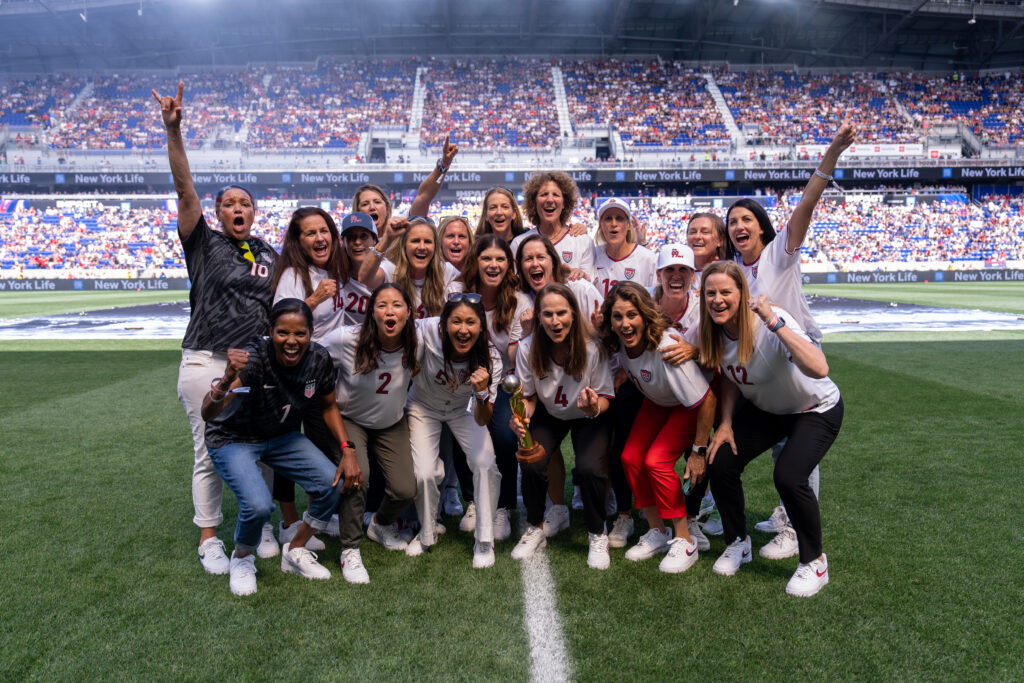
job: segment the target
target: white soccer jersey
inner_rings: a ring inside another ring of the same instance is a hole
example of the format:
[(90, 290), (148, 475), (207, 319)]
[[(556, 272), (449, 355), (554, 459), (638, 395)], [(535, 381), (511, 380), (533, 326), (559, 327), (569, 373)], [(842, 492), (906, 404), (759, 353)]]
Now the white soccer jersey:
[(657, 284), (657, 258), (654, 253), (640, 245), (634, 245), (632, 251), (626, 256), (617, 260), (608, 256), (604, 247), (600, 246), (594, 246), (594, 259), (596, 276), (593, 282), (603, 296), (607, 296), (609, 290), (617, 282), (621, 280), (634, 282), (644, 287), (651, 287)]
[[(790, 358), (789, 352), (781, 340), (757, 319), (754, 326), (754, 346), (752, 355), (745, 366), (740, 366), (737, 359), (738, 343), (723, 334), (724, 343), (721, 370), (723, 376), (737, 385), (743, 395), (757, 407), (773, 414), (784, 415), (807, 412), (823, 413), (835, 406), (840, 397), (839, 388), (828, 378), (816, 379), (805, 376)], [(811, 339), (797, 322), (784, 310), (772, 307), (776, 315), (781, 315), (792, 330), (806, 338)]]
[[(445, 301), (450, 293), (463, 291), (462, 284), (457, 279), (460, 273), (449, 262), (442, 262), (444, 287), (443, 294)], [(409, 293), (412, 301), (416, 319), (423, 319), (429, 316), (421, 304), (421, 292), (426, 279), (413, 279), (415, 290)], [(379, 265), (385, 274), (385, 281), (394, 282), (395, 264), (384, 258)]]
[(336, 399), (341, 413), (348, 419), (368, 429), (383, 429), (394, 425), (404, 414), (411, 374), (402, 347), (391, 351), (381, 350), (379, 368), (369, 373), (354, 373), (360, 326), (342, 326), (329, 333), (322, 343), (328, 351), (338, 371), (336, 386)]
[[(333, 297), (322, 302), (313, 309), (313, 332), (310, 340), (319, 342), (333, 329), (345, 324), (345, 315), (343, 305), (343, 300), (340, 295), (340, 282), (339, 287), (339, 293)], [(294, 268), (289, 268), (282, 275), (274, 295), (274, 303), (286, 298), (295, 298), (305, 301), (308, 296), (305, 292), (299, 273)], [(312, 288), (310, 294), (317, 289), (320, 282), (326, 279), (330, 279), (326, 270), (310, 265), (308, 269)]]
[(814, 342), (819, 345), (823, 335), (812, 315), (802, 290), (803, 281), (800, 266), (800, 252), (799, 248), (791, 254), (786, 251), (786, 244), (789, 234), (784, 230), (779, 232), (773, 240), (764, 247), (758, 259), (749, 265), (744, 263), (740, 254), (736, 258), (747, 280), (752, 299), (764, 293), (773, 304), (777, 304), (790, 312), (790, 318), (795, 316), (800, 325)]
[[(673, 322), (679, 325), (681, 329), (674, 332), (684, 335), (690, 331), (699, 329), (700, 313), (700, 304), (699, 293), (692, 290), (687, 291), (687, 299), (686, 306), (682, 314), (675, 318)], [(657, 286), (647, 288), (653, 299), (657, 290)], [(660, 302), (656, 300), (656, 302), (660, 306)]]
[[(603, 305), (604, 297), (590, 281), (581, 279), (565, 282), (566, 286), (571, 290), (575, 297), (578, 305), (584, 318), (589, 321), (592, 314), (594, 312), (595, 306), (599, 309)], [(536, 304), (536, 294), (531, 292), (528, 296), (532, 304)]]
[(547, 374), (535, 378), (529, 362), (529, 353), (535, 336), (531, 335), (519, 343), (516, 368), (522, 384), (522, 390), (525, 397), (536, 396), (553, 417), (563, 420), (579, 419), (586, 416), (576, 403), (582, 389), (588, 387), (592, 389), (599, 395), (612, 400), (615, 394), (613, 379), (609, 363), (602, 356), (595, 342), (587, 340), (587, 362), (583, 373), (578, 377), (567, 375), (561, 365), (551, 360)]
[(664, 361), (660, 349), (677, 343), (669, 334), (675, 330), (669, 329), (662, 336), (657, 349), (648, 349), (636, 358), (630, 358), (624, 349), (620, 348), (619, 355), (621, 367), (627, 371), (636, 385), (646, 397), (659, 406), (666, 407), (682, 405), (690, 409), (701, 403), (709, 392), (709, 383), (704, 373), (694, 361), (687, 361), (677, 366), (673, 366)]
[(344, 325), (361, 325), (368, 312), (368, 306), (372, 291), (367, 285), (351, 277), (343, 288), (341, 294), (344, 308), (345, 318)]
[[(573, 236), (566, 231), (562, 237), (555, 242), (552, 242), (556, 252), (566, 266), (582, 270), (586, 273), (588, 278), (593, 279), (595, 275), (593, 253), (594, 243), (588, 234)], [(514, 259), (518, 253), (519, 244), (530, 234), (541, 234), (535, 229), (531, 229), (514, 238), (510, 246)]]
[[(468, 400), (475, 394), (469, 381), (468, 363), (464, 362), (450, 364), (458, 377), (458, 385), (452, 391), (446, 371), (443, 356), (439, 316), (416, 321), (418, 336), (418, 352), (421, 370), (413, 379), (413, 386), (410, 392), (409, 401), (415, 401), (430, 407), (442, 406), (449, 401), (460, 399), (468, 404)], [(490, 404), (494, 402), (498, 385), (502, 378), (501, 371), (502, 363), (500, 355), (494, 347), (489, 344), (491, 363), (491, 378), (488, 390)]]
[(487, 325), (491, 343), (499, 353), (502, 359), (502, 377), (515, 366), (515, 356), (509, 354), (509, 346), (519, 342), (522, 337), (521, 315), (532, 306), (531, 299), (521, 292), (516, 292), (517, 304), (511, 321), (508, 327), (504, 332), (500, 332), (495, 329), (493, 321), (494, 315), (494, 309), (486, 311)]

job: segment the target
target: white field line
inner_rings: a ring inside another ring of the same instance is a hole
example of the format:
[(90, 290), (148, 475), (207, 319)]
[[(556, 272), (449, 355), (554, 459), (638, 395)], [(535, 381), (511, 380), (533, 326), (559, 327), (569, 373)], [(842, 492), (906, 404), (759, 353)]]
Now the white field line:
[[(554, 584), (545, 552), (541, 550), (531, 558), (521, 561), (521, 576), (523, 588), (524, 619), (530, 642), (531, 666), (531, 681), (535, 683), (558, 683), (570, 680), (571, 668), (558, 611)], [(519, 505), (519, 517), (523, 522), (521, 530), (525, 528), (525, 509)]]

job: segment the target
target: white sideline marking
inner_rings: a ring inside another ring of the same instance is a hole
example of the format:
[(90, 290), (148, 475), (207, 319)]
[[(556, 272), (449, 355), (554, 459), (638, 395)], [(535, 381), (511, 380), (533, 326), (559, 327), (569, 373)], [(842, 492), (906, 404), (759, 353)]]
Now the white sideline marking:
[[(523, 587), (524, 618), (530, 642), (531, 666), (531, 681), (538, 683), (558, 683), (570, 680), (570, 664), (557, 607), (554, 585), (545, 552), (542, 550), (529, 559), (521, 561), (521, 576)], [(519, 505), (520, 519), (525, 521), (525, 509)]]

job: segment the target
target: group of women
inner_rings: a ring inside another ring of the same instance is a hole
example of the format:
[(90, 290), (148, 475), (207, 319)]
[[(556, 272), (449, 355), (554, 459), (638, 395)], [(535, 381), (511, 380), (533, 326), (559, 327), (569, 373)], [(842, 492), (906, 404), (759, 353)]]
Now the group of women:
[[(206, 225), (191, 179), (180, 130), (183, 85), (174, 97), (158, 95), (179, 202), (178, 226), (190, 274), (192, 314), (183, 347), (178, 393), (191, 421), (195, 445), (193, 488), (201, 563), (210, 573), (229, 573), (232, 592), (243, 595), (256, 591), (254, 556), (282, 555), (282, 570), (315, 579), (331, 576), (314, 552), (325, 545), (313, 534), (337, 528), (343, 578), (357, 584), (370, 580), (359, 551), (365, 517), (367, 536), (387, 549), (419, 556), (440, 540), (442, 492), (459, 481), (466, 505), (460, 528), (474, 533), (473, 568), (493, 566), (495, 541), (509, 537), (519, 475), (527, 525), (511, 556), (525, 560), (568, 525), (561, 441), (570, 435), (589, 546), (587, 564), (598, 570), (610, 566), (609, 548), (626, 546), (634, 531), (634, 501), (650, 528), (624, 556), (637, 562), (664, 553), (660, 568), (667, 572), (685, 572), (710, 545), (696, 519), (708, 484), (720, 509), (727, 547), (712, 569), (728, 576), (750, 559), (741, 477), (746, 462), (778, 443), (775, 480), (801, 561), (786, 591), (811, 596), (828, 581), (816, 495), (807, 481), (840, 430), (843, 404), (819, 346), (820, 336), (800, 291), (799, 252), (813, 209), (854, 131), (843, 125), (809, 183), (786, 229), (776, 234), (760, 204), (742, 199), (730, 207), (725, 223), (711, 213), (692, 216), (685, 244), (666, 244), (656, 254), (641, 245), (628, 203), (612, 198), (599, 207), (597, 242), (570, 220), (579, 195), (570, 176), (557, 172), (534, 174), (523, 188), (523, 211), (534, 229), (526, 229), (515, 195), (504, 187), (488, 190), (476, 230), (460, 217), (444, 217), (436, 228), (426, 213), (458, 148), (447, 143), (434, 171), (422, 184), (407, 218), (395, 217), (385, 191), (369, 184), (358, 189), (340, 230), (327, 211), (300, 208), (290, 220), (280, 256), (250, 234), (257, 202), (244, 187), (225, 188), (217, 197), (218, 232)], [(221, 478), (240, 501), (232, 557), (214, 533), (219, 522)], [(528, 430), (547, 454), (535, 462), (517, 462), (517, 446)], [(519, 375), (525, 414), (516, 415), (501, 380), (512, 373)], [(308, 509), (299, 517), (293, 481), (308, 491)], [(274, 539), (273, 498), (281, 504), (282, 522)], [(682, 480), (674, 469), (679, 457), (687, 458)]]

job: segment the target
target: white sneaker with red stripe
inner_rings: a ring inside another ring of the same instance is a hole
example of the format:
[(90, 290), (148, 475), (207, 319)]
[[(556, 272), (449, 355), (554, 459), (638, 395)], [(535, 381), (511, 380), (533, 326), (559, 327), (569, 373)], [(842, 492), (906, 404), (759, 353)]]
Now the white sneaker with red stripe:
[(659, 566), (659, 571), (667, 573), (682, 573), (691, 567), (698, 559), (698, 548), (696, 543), (685, 539), (681, 537), (674, 537), (669, 542), (669, 549), (667, 554), (662, 560)]
[(809, 597), (818, 593), (829, 581), (829, 570), (826, 556), (822, 554), (821, 559), (816, 559), (807, 564), (800, 563), (796, 571), (786, 586), (786, 593), (798, 597)]
[(715, 573), (726, 576), (731, 576), (737, 573), (741, 565), (747, 563), (751, 562), (751, 541), (749, 535), (743, 540), (738, 539), (729, 545), (724, 552), (715, 562), (712, 568)]

